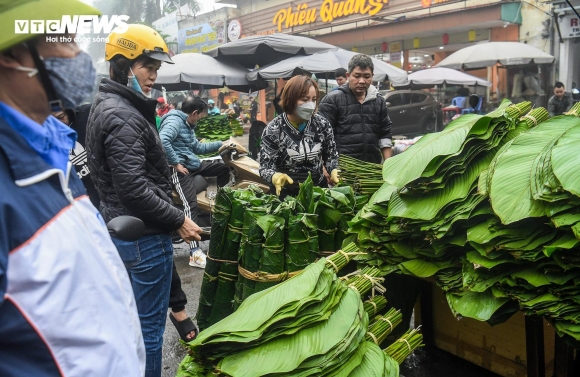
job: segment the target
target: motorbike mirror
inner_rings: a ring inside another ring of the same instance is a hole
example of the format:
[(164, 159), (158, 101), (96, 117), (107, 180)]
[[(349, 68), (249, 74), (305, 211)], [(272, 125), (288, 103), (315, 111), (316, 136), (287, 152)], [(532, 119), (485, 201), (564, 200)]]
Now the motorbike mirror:
[(109, 232), (110, 236), (117, 238), (124, 241), (136, 241), (143, 235), (145, 226), (142, 220), (132, 216), (124, 216), (126, 215), (114, 218), (107, 223), (107, 228)]

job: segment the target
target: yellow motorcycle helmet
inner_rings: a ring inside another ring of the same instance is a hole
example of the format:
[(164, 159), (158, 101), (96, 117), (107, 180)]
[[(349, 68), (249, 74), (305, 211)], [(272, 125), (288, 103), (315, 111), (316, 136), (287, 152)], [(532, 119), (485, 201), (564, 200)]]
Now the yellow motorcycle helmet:
[(105, 60), (109, 61), (116, 56), (120, 55), (130, 60), (134, 60), (141, 55), (145, 55), (153, 59), (172, 64), (174, 64), (168, 53), (168, 48), (162, 37), (153, 28), (140, 24), (129, 24), (127, 30), (121, 34), (116, 28), (108, 37), (105, 49)]

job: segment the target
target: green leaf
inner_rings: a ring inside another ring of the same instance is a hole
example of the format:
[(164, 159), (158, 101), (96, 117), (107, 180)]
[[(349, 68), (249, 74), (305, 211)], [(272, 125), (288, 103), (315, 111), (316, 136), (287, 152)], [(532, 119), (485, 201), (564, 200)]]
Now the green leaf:
[(461, 316), (476, 319), (482, 321), (486, 321), (490, 319), (495, 312), (497, 310), (509, 300), (506, 298), (495, 298), (492, 294), (490, 290), (481, 293), (467, 292), (461, 296), (451, 293), (447, 293), (446, 295), (448, 303), (452, 311), (455, 316)]
[(552, 149), (552, 166), (554, 173), (562, 185), (565, 190), (577, 196), (580, 196), (580, 160), (578, 157), (578, 148), (580, 137), (580, 118), (569, 116), (561, 116), (552, 118), (559, 123), (568, 125), (569, 129), (558, 141), (556, 146)]
[(547, 208), (547, 203), (534, 200), (531, 191), (531, 175), (532, 167), (536, 158), (543, 153), (545, 148), (559, 138), (568, 130), (580, 123), (580, 119), (571, 117), (557, 117), (542, 123), (528, 131), (517, 136), (510, 145), (497, 159), (497, 163), (491, 179), (490, 198), (494, 211), (500, 218), (503, 224), (509, 224), (530, 217), (540, 217), (545, 215)]
[(466, 137), (476, 122), (483, 117), (478, 115), (468, 114), (457, 119), (451, 124), (444, 131), (425, 135), (403, 153), (390, 158), (385, 161), (383, 167), (383, 179), (389, 184), (398, 188), (401, 188), (408, 183), (420, 177), (424, 170), (435, 157), (440, 156), (453, 154), (459, 151)]

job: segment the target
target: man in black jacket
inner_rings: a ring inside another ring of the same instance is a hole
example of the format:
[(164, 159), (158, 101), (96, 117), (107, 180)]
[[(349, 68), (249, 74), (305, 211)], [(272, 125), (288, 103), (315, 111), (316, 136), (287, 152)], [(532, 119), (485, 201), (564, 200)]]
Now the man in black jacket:
[(391, 127), (392, 122), (389, 117), (387, 108), (384, 98), (380, 95), (375, 87), (371, 85), (374, 68), (371, 58), (366, 55), (358, 54), (350, 60), (347, 74), (347, 83), (323, 98), (319, 106), (320, 113), (329, 120), (332, 126), (339, 154), (344, 154), (368, 162), (379, 163), (392, 156)]

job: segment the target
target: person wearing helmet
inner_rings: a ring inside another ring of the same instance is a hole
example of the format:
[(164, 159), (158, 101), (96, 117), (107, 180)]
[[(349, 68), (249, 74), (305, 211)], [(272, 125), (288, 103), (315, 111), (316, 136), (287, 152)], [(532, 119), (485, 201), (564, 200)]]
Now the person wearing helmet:
[(207, 103), (208, 103), (208, 111), (207, 109), (208, 116), (216, 115), (220, 115), (220, 111), (219, 109), (215, 107), (215, 103), (213, 99), (209, 99)]
[[(134, 297), (126, 271), (99, 212), (91, 203), (81, 182), (69, 160), (69, 151), (75, 146), (76, 132), (49, 114), (78, 106), (92, 91), (96, 75), (91, 59), (74, 41), (74, 35), (15, 33), (16, 20), (49, 20), (60, 20), (64, 16), (100, 15), (99, 11), (77, 0), (0, 0), (0, 319), (0, 376), (143, 376), (145, 369), (145, 350)], [(71, 38), (70, 42), (61, 41), (60, 37)], [(59, 41), (52, 42), (46, 37), (55, 37)]]
[(91, 176), (100, 198), (100, 211), (107, 222), (121, 215), (135, 216), (145, 223), (145, 234), (136, 241), (130, 242), (112, 237), (132, 282), (146, 350), (146, 376), (161, 376), (163, 334), (165, 326), (165, 315), (169, 301), (173, 259), (172, 232), (177, 231), (181, 238), (187, 241), (200, 240), (201, 229), (180, 210), (172, 205), (169, 164), (155, 126), (155, 113), (157, 100), (150, 97), (161, 63), (172, 63), (165, 42), (157, 32), (148, 26), (137, 24), (129, 24), (125, 33), (115, 30), (109, 35), (105, 50), (105, 58), (110, 64), (110, 79), (102, 78), (93, 104), (87, 127), (87, 154)]

